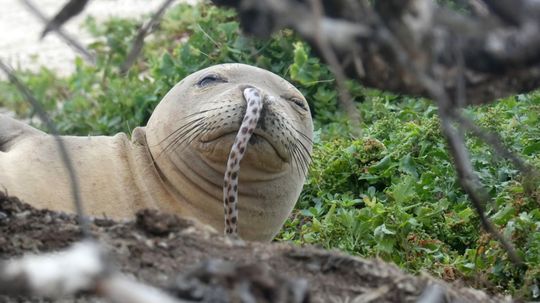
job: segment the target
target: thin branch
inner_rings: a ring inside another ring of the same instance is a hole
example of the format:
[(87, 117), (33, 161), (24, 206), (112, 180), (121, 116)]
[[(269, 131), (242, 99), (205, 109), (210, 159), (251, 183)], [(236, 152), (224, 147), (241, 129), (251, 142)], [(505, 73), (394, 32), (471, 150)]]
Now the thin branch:
[(521, 259), (510, 242), (503, 236), (499, 233), (484, 213), (484, 205), (486, 200), (487, 194), (478, 194), (484, 192), (479, 181), (475, 176), (467, 149), (460, 133), (455, 130), (451, 124), (452, 120), (451, 112), (453, 104), (440, 81), (437, 81), (424, 72), (416, 61), (409, 56), (406, 50), (401, 44), (399, 39), (395, 38), (392, 32), (386, 28), (381, 28), (379, 36), (384, 38), (384, 41), (394, 53), (398, 63), (405, 69), (415, 76), (418, 82), (423, 84), (426, 90), (437, 103), (439, 107), (439, 115), (441, 119), (441, 127), (452, 155), (460, 184), (469, 198), (480, 219), (483, 228), (497, 240), (498, 240), (506, 251), (510, 259), (514, 264), (519, 265), (523, 264)]
[(197, 302), (183, 300), (173, 297), (162, 290), (136, 281), (128, 278), (121, 274), (116, 273), (98, 282), (96, 294), (108, 299), (114, 303), (147, 303), (151, 302), (168, 303), (195, 303)]
[(131, 50), (126, 59), (122, 64), (119, 71), (123, 74), (127, 72), (135, 62), (142, 50), (144, 45), (144, 40), (145, 38), (153, 27), (158, 24), (161, 18), (166, 10), (175, 0), (165, 0), (156, 12), (152, 16), (150, 20), (144, 25), (140, 28), (133, 42)]
[(53, 297), (57, 297), (71, 295), (77, 292), (90, 290), (92, 285), (106, 269), (103, 260), (103, 253), (95, 241), (84, 241), (75, 244), (68, 249), (58, 252), (39, 255), (35, 255), (29, 254), (19, 258), (1, 262), (0, 265), (0, 294)]
[[(517, 93), (528, 92), (540, 87), (540, 5), (533, 1), (516, 0), (519, 4), (511, 10), (519, 12), (521, 22), (519, 26), (505, 22), (492, 10), (485, 9), (480, 14), (467, 14), (437, 5), (435, 1), (414, 0), (398, 1), (392, 5), (383, 5), (379, 8), (389, 17), (382, 18), (378, 17), (373, 5), (369, 5), (364, 1), (322, 1), (323, 6), (330, 5), (335, 10), (325, 12), (320, 21), (320, 34), (335, 53), (342, 66), (345, 76), (355, 79), (365, 86), (401, 94), (430, 97), (429, 93), (418, 79), (396, 63), (394, 52), (388, 52), (384, 40), (379, 36), (381, 25), (392, 22), (394, 31), (406, 32), (410, 37), (400, 36), (415, 61), (432, 57), (430, 63), (437, 69), (447, 94), (452, 96), (456, 89), (456, 67), (459, 63), (456, 59), (463, 60), (467, 87), (465, 92), (467, 105), (492, 103), (498, 98)], [(282, 28), (292, 28), (308, 41), (327, 63), (334, 65), (315, 38), (314, 17), (309, 1), (212, 0), (217, 4), (235, 7), (239, 13), (243, 31), (265, 37)], [(462, 40), (465, 46), (462, 59), (451, 56), (451, 51), (456, 43), (456, 37)], [(488, 0), (506, 5), (512, 5), (513, 0)], [(485, 6), (483, 0), (474, 0), (478, 7)], [(363, 66), (366, 72), (357, 72), (359, 66)], [(425, 34), (427, 39), (414, 39)], [(375, 2), (384, 4), (392, 0)], [(525, 9), (519, 8), (524, 3)], [(394, 6), (401, 9), (392, 10)]]
[[(90, 63), (95, 64), (96, 62), (95, 56), (90, 53), (82, 44), (72, 37), (61, 28), (59, 27), (54, 27), (50, 29), (55, 31), (58, 35), (61, 38), (71, 47), (82, 55), (84, 59)], [(29, 0), (21, 0), (22, 2), (29, 10), (33, 14), (44, 23), (47, 24), (49, 21), (47, 17)]]
[(95, 241), (84, 241), (76, 243), (72, 246), (62, 251), (38, 255), (28, 255), (0, 263), (0, 294), (12, 295), (39, 296), (50, 298), (56, 298), (74, 295), (83, 291), (100, 296), (116, 303), (145, 303), (152, 302), (175, 303), (188, 303), (188, 301), (178, 300), (161, 290), (145, 284), (130, 279), (112, 269), (101, 247)]
[(534, 172), (536, 168), (528, 164), (522, 159), (511, 151), (503, 144), (502, 140), (498, 134), (486, 130), (481, 128), (477, 125), (469, 118), (465, 116), (458, 110), (451, 111), (452, 116), (458, 124), (460, 128), (464, 131), (470, 131), (474, 135), (479, 138), (483, 141), (492, 146), (493, 150), (502, 157), (511, 161), (517, 169), (519, 169), (523, 174), (528, 175)]
[(418, 298), (416, 302), (417, 303), (443, 303), (447, 302), (447, 296), (446, 291), (443, 287), (438, 284), (433, 283), (429, 283), (425, 288)]
[(502, 20), (507, 23), (514, 26), (519, 26), (523, 20), (523, 11), (525, 4), (523, 0), (482, 0), (485, 4), (488, 9), (496, 15)]
[(75, 169), (63, 140), (54, 124), (39, 101), (33, 96), (29, 88), (24, 85), (16, 76), (11, 68), (5, 64), (0, 59), (0, 68), (8, 77), (11, 83), (15, 86), (34, 109), (41, 120), (45, 125), (53, 137), (60, 153), (61, 158), (68, 173), (70, 180), (71, 192), (82, 233), (86, 237), (91, 237), (90, 232), (89, 223), (84, 211), (83, 203), (80, 194), (80, 190), (79, 181)]
[(57, 30), (68, 20), (82, 12), (89, 0), (70, 0), (67, 4), (63, 6), (61, 10), (47, 23), (40, 37), (43, 38), (52, 30)]
[(326, 38), (328, 36), (323, 36), (322, 33), (321, 21), (323, 18), (323, 8), (320, 0), (310, 0), (313, 10), (314, 33), (313, 37), (315, 43), (321, 51), (324, 58), (328, 63), (330, 68), (335, 76), (339, 97), (339, 105), (345, 112), (348, 117), (351, 124), (351, 131), (355, 137), (361, 137), (361, 116), (359, 111), (353, 102), (353, 99), (347, 87), (346, 82), (347, 79), (343, 72), (343, 68), (340, 63), (334, 51)]
[(503, 235), (499, 233), (493, 224), (489, 220), (485, 214), (484, 207), (488, 195), (483, 189), (473, 170), (468, 151), (465, 145), (463, 136), (451, 125), (451, 116), (444, 107), (446, 106), (439, 101), (442, 132), (446, 139), (448, 144), (450, 153), (454, 160), (454, 164), (457, 172), (460, 185), (468, 196), (480, 219), (480, 221), (484, 229), (493, 236), (496, 240), (500, 242), (503, 247), (506, 251), (510, 259), (514, 264), (519, 265), (523, 264), (522, 258), (518, 255), (513, 246)]

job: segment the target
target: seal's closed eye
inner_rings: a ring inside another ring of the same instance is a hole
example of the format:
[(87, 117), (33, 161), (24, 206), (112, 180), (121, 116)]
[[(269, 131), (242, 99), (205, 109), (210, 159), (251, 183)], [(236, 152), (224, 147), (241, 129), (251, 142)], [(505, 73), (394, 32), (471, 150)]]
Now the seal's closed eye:
[(197, 82), (197, 86), (201, 87), (205, 87), (211, 84), (218, 83), (224, 83), (228, 82), (226, 79), (221, 76), (217, 74), (209, 74), (204, 76)]
[(308, 109), (308, 107), (305, 101), (301, 98), (294, 95), (281, 95), (282, 98), (287, 100), (294, 104), (295, 104), (295, 106), (303, 110), (303, 111), (307, 111)]
[(300, 98), (292, 97), (288, 99), (295, 104), (295, 105), (299, 107), (305, 111), (307, 111), (307, 107), (305, 103)]

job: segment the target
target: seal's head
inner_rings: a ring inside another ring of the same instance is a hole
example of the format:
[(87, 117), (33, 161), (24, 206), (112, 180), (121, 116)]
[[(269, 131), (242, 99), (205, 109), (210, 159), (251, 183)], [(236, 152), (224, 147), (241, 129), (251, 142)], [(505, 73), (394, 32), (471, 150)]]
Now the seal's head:
[(241, 163), (238, 192), (239, 224), (239, 233), (242, 238), (253, 240), (269, 240), (273, 238), (294, 206), (303, 185), (310, 158), (313, 127), (308, 104), (300, 92), (284, 79), (263, 69), (241, 64), (223, 64), (204, 69), (185, 78), (170, 91), (155, 109), (146, 128), (147, 142), (155, 164), (167, 189), (182, 205), (181, 214), (191, 216), (218, 229), (223, 230), (223, 211), (222, 194), (223, 178), (229, 153), (246, 111), (246, 103), (243, 92), (247, 87), (255, 87), (262, 93), (263, 107), (259, 120), (247, 147), (245, 156)]

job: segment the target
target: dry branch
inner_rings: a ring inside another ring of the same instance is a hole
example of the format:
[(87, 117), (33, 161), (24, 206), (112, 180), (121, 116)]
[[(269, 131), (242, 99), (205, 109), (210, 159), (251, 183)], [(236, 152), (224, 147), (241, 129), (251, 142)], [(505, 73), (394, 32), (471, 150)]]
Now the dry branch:
[(125, 73), (129, 70), (136, 60), (143, 48), (144, 44), (144, 40), (151, 30), (151, 29), (157, 25), (168, 7), (176, 0), (165, 0), (162, 4), (158, 9), (152, 16), (148, 22), (141, 27), (138, 31), (132, 44), (131, 49), (126, 59), (122, 64), (120, 68), (121, 73)]
[(71, 296), (81, 292), (92, 293), (116, 303), (145, 303), (152, 302), (175, 303), (186, 303), (170, 296), (162, 291), (150, 286), (139, 283), (111, 270), (102, 250), (97, 242), (89, 241), (77, 242), (68, 249), (58, 252), (39, 255), (27, 255), (21, 258), (7, 261), (0, 263), (0, 294), (6, 295), (29, 296), (56, 298)]
[(0, 59), (0, 68), (6, 75), (11, 83), (17, 88), (24, 98), (30, 104), (55, 140), (60, 156), (70, 179), (70, 187), (75, 210), (78, 215), (79, 224), (83, 234), (88, 237), (89, 235), (88, 221), (84, 211), (84, 205), (81, 198), (79, 180), (72, 161), (61, 136), (60, 135), (56, 126), (47, 114), (40, 101), (35, 98), (28, 87), (18, 79), (13, 70)]
[[(462, 106), (493, 102), (497, 98), (520, 92), (525, 92), (540, 86), (540, 6), (535, 1), (519, 0), (483, 1), (486, 7), (481, 16), (462, 14), (438, 5), (433, 0), (393, 0), (375, 1), (373, 6), (364, 0), (354, 1), (299, 1), (213, 0), (217, 4), (234, 7), (239, 13), (244, 31), (264, 37), (284, 27), (292, 27), (311, 44), (333, 68), (342, 67), (345, 74), (367, 86), (393, 92), (429, 97), (438, 103), (442, 129), (453, 157), (461, 186), (468, 195), (481, 220), (482, 226), (501, 243), (514, 263), (521, 264), (521, 260), (510, 242), (499, 233), (484, 214), (484, 206), (488, 199), (475, 175), (462, 135), (453, 128), (452, 122), (470, 122), (457, 112)], [(506, 149), (497, 137), (482, 130), (473, 123), (466, 123), (462, 126), (489, 144), (499, 153), (509, 158), (523, 173), (532, 173), (532, 168)], [(326, 15), (320, 16), (323, 6)], [(335, 78), (342, 74), (340, 69)]]
[(52, 30), (57, 30), (66, 22), (70, 19), (83, 11), (85, 7), (89, 0), (69, 0), (62, 8), (46, 25), (40, 37), (43, 38)]
[[(399, 64), (399, 60), (384, 37), (384, 32), (388, 30), (395, 35), (403, 38), (401, 42), (408, 57), (422, 65), (430, 65), (444, 85), (445, 92), (454, 100), (458, 85), (459, 59), (455, 55), (456, 44), (460, 46), (463, 54), (466, 104), (483, 104), (492, 102), (498, 98), (514, 94), (527, 92), (540, 87), (540, 10), (536, 1), (502, 1), (512, 4), (505, 10), (490, 6), (485, 15), (464, 14), (436, 5), (434, 0), (415, 0), (377, 1), (375, 6), (368, 5), (367, 1), (329, 0), (322, 1), (325, 15), (321, 20), (320, 33), (312, 25), (311, 1), (301, 1), (213, 0), (216, 4), (234, 7), (239, 13), (244, 31), (264, 38), (284, 27), (293, 28), (310, 43), (320, 53), (324, 52), (316, 41), (318, 35), (326, 38), (335, 53), (347, 76), (358, 80), (363, 85), (396, 93), (432, 97), (424, 85), (410, 71)], [(505, 21), (515, 18), (519, 16), (519, 26)], [(484, 1), (489, 4), (501, 1)]]
[[(61, 28), (53, 25), (49, 30), (55, 31), (61, 39), (65, 41), (68, 45), (81, 54), (85, 60), (95, 65), (96, 60), (94, 56), (80, 43), (76, 39), (72, 37)], [(33, 14), (45, 24), (49, 24), (49, 19), (29, 0), (21, 0), (23, 4), (27, 7), (29, 11)], [(43, 36), (47, 33), (44, 31)]]

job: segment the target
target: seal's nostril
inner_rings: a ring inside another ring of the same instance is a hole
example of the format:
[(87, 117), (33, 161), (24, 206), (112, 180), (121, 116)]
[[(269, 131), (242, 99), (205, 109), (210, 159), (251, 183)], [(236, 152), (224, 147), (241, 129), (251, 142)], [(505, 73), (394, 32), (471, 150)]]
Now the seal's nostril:
[(243, 93), (244, 90), (248, 88), (255, 88), (254, 86), (250, 85), (240, 85), (239, 87), (241, 92)]

